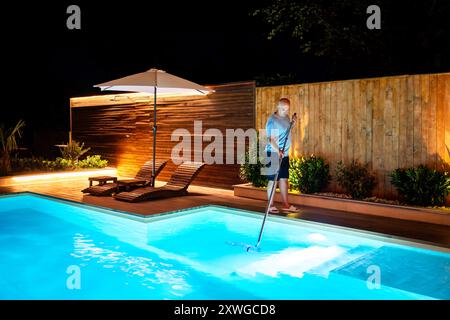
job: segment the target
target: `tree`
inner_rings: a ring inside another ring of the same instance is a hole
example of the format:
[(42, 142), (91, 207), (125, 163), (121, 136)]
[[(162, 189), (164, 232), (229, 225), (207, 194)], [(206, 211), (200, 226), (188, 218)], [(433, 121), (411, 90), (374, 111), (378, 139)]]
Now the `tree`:
[(373, 37), (367, 38), (368, 33), (365, 27), (366, 11), (367, 6), (360, 0), (342, 0), (338, 1), (316, 0), (304, 0), (300, 1), (284, 0), (273, 0), (268, 6), (254, 10), (253, 15), (258, 16), (269, 25), (271, 29), (268, 33), (268, 39), (272, 39), (283, 33), (287, 33), (297, 40), (300, 47), (303, 53), (311, 53), (318, 56), (329, 55), (334, 55), (341, 56), (351, 51), (366, 51), (372, 45), (369, 45)]
[(260, 19), (268, 26), (267, 36), (269, 40), (286, 35), (298, 45), (300, 53), (330, 59), (333, 70), (332, 74), (337, 72), (341, 76), (357, 76), (365, 71), (365, 75), (379, 72), (383, 74), (405, 72), (434, 72), (438, 69), (445, 69), (448, 65), (450, 30), (446, 27), (450, 9), (448, 2), (443, 0), (421, 1), (412, 0), (407, 2), (382, 0), (375, 2), (381, 9), (381, 29), (369, 30), (366, 26), (367, 19), (370, 15), (365, 11), (372, 1), (362, 0), (268, 0), (260, 7), (253, 10), (251, 14)]

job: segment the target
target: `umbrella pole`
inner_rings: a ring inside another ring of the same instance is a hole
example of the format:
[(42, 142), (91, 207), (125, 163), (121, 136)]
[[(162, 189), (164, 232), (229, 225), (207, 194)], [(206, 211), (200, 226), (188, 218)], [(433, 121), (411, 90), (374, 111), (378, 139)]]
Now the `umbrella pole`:
[(155, 174), (156, 150), (156, 136), (157, 130), (156, 121), (156, 117), (157, 111), (156, 113), (157, 89), (155, 85), (154, 90), (154, 104), (153, 123), (153, 138), (152, 157), (152, 165), (153, 163), (152, 170), (152, 177), (151, 186), (155, 186)]

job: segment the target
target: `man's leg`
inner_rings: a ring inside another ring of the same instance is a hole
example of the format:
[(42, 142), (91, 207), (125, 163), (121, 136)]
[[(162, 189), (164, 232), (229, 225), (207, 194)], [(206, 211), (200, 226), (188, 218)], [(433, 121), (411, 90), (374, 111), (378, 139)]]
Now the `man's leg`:
[[(268, 201), (270, 200), (270, 196), (272, 188), (274, 185), (274, 181), (270, 180), (268, 182), (267, 189), (267, 193)], [(270, 212), (274, 211), (278, 211), (278, 210), (273, 204), (273, 199), (275, 198), (276, 188), (276, 183), (275, 186), (274, 194), (271, 200), (272, 200), (269, 204), (269, 210)]]
[(279, 185), (282, 201), (284, 209), (285, 208), (289, 208), (290, 206), (288, 200), (288, 179), (284, 178), (281, 178), (279, 181)]
[(283, 204), (282, 205), (282, 210), (287, 210), (290, 212), (297, 212), (300, 210), (294, 206), (289, 204), (288, 197), (288, 179), (284, 178), (281, 178), (278, 185), (279, 185), (281, 195)]

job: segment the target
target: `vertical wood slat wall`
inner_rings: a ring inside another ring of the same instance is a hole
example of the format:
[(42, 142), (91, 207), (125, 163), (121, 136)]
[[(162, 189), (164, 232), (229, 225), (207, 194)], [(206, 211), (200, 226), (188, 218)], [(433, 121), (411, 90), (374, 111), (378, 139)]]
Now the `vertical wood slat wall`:
[[(264, 128), (267, 118), (276, 108), (276, 104), (279, 98), (286, 97), (291, 100), (291, 113), (297, 112), (299, 121), (293, 131), (292, 154), (296, 156), (314, 154), (325, 157), (328, 161), (333, 174), (338, 160), (348, 164), (353, 158), (368, 164), (375, 173), (378, 181), (374, 194), (381, 197), (396, 197), (396, 192), (390, 182), (389, 173), (397, 167), (408, 167), (423, 164), (439, 169), (450, 167), (450, 73), (436, 74), (412, 75), (280, 86), (256, 88), (256, 128)], [(341, 191), (334, 181), (329, 186), (329, 191)]]
[[(72, 122), (72, 136), (74, 140), (81, 141), (92, 148), (91, 153), (99, 154), (109, 160), (111, 165), (117, 166), (120, 175), (133, 176), (144, 162), (151, 158), (152, 140), (153, 101), (151, 97), (145, 97), (134, 94), (119, 94), (76, 98), (71, 98)], [(208, 86), (216, 91), (207, 96), (168, 98), (158, 98), (157, 105), (157, 144), (156, 157), (160, 159), (171, 159), (171, 150), (179, 141), (171, 141), (171, 133), (178, 128), (188, 129), (189, 133), (194, 134), (194, 120), (202, 120), (203, 133), (209, 129), (219, 129), (225, 137), (225, 130), (241, 128), (245, 130), (254, 127), (255, 82), (251, 81)], [(238, 176), (239, 165), (214, 164), (206, 166), (193, 183), (207, 186), (231, 188), (233, 184), (241, 183)], [(157, 179), (167, 181), (176, 166), (170, 161)], [(201, 145), (204, 149), (210, 142), (205, 140)], [(226, 145), (224, 140), (223, 151), (224, 155)], [(190, 146), (194, 145), (194, 135)], [(236, 145), (234, 149), (236, 154)]]

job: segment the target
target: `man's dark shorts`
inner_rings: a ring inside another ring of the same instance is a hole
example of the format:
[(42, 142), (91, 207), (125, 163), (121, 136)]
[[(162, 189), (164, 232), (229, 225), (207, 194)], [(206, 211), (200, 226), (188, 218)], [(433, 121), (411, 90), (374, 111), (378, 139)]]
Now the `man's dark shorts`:
[[(287, 157), (283, 157), (280, 168), (277, 181), (278, 181), (281, 179), (288, 179), (289, 175), (289, 156), (285, 156)], [(267, 179), (271, 181), (273, 181), (275, 177), (275, 175), (267, 175)], [(271, 157), (271, 151), (267, 151), (267, 156), (269, 160)], [(266, 166), (266, 167), (270, 167), (271, 163), (270, 161)]]

